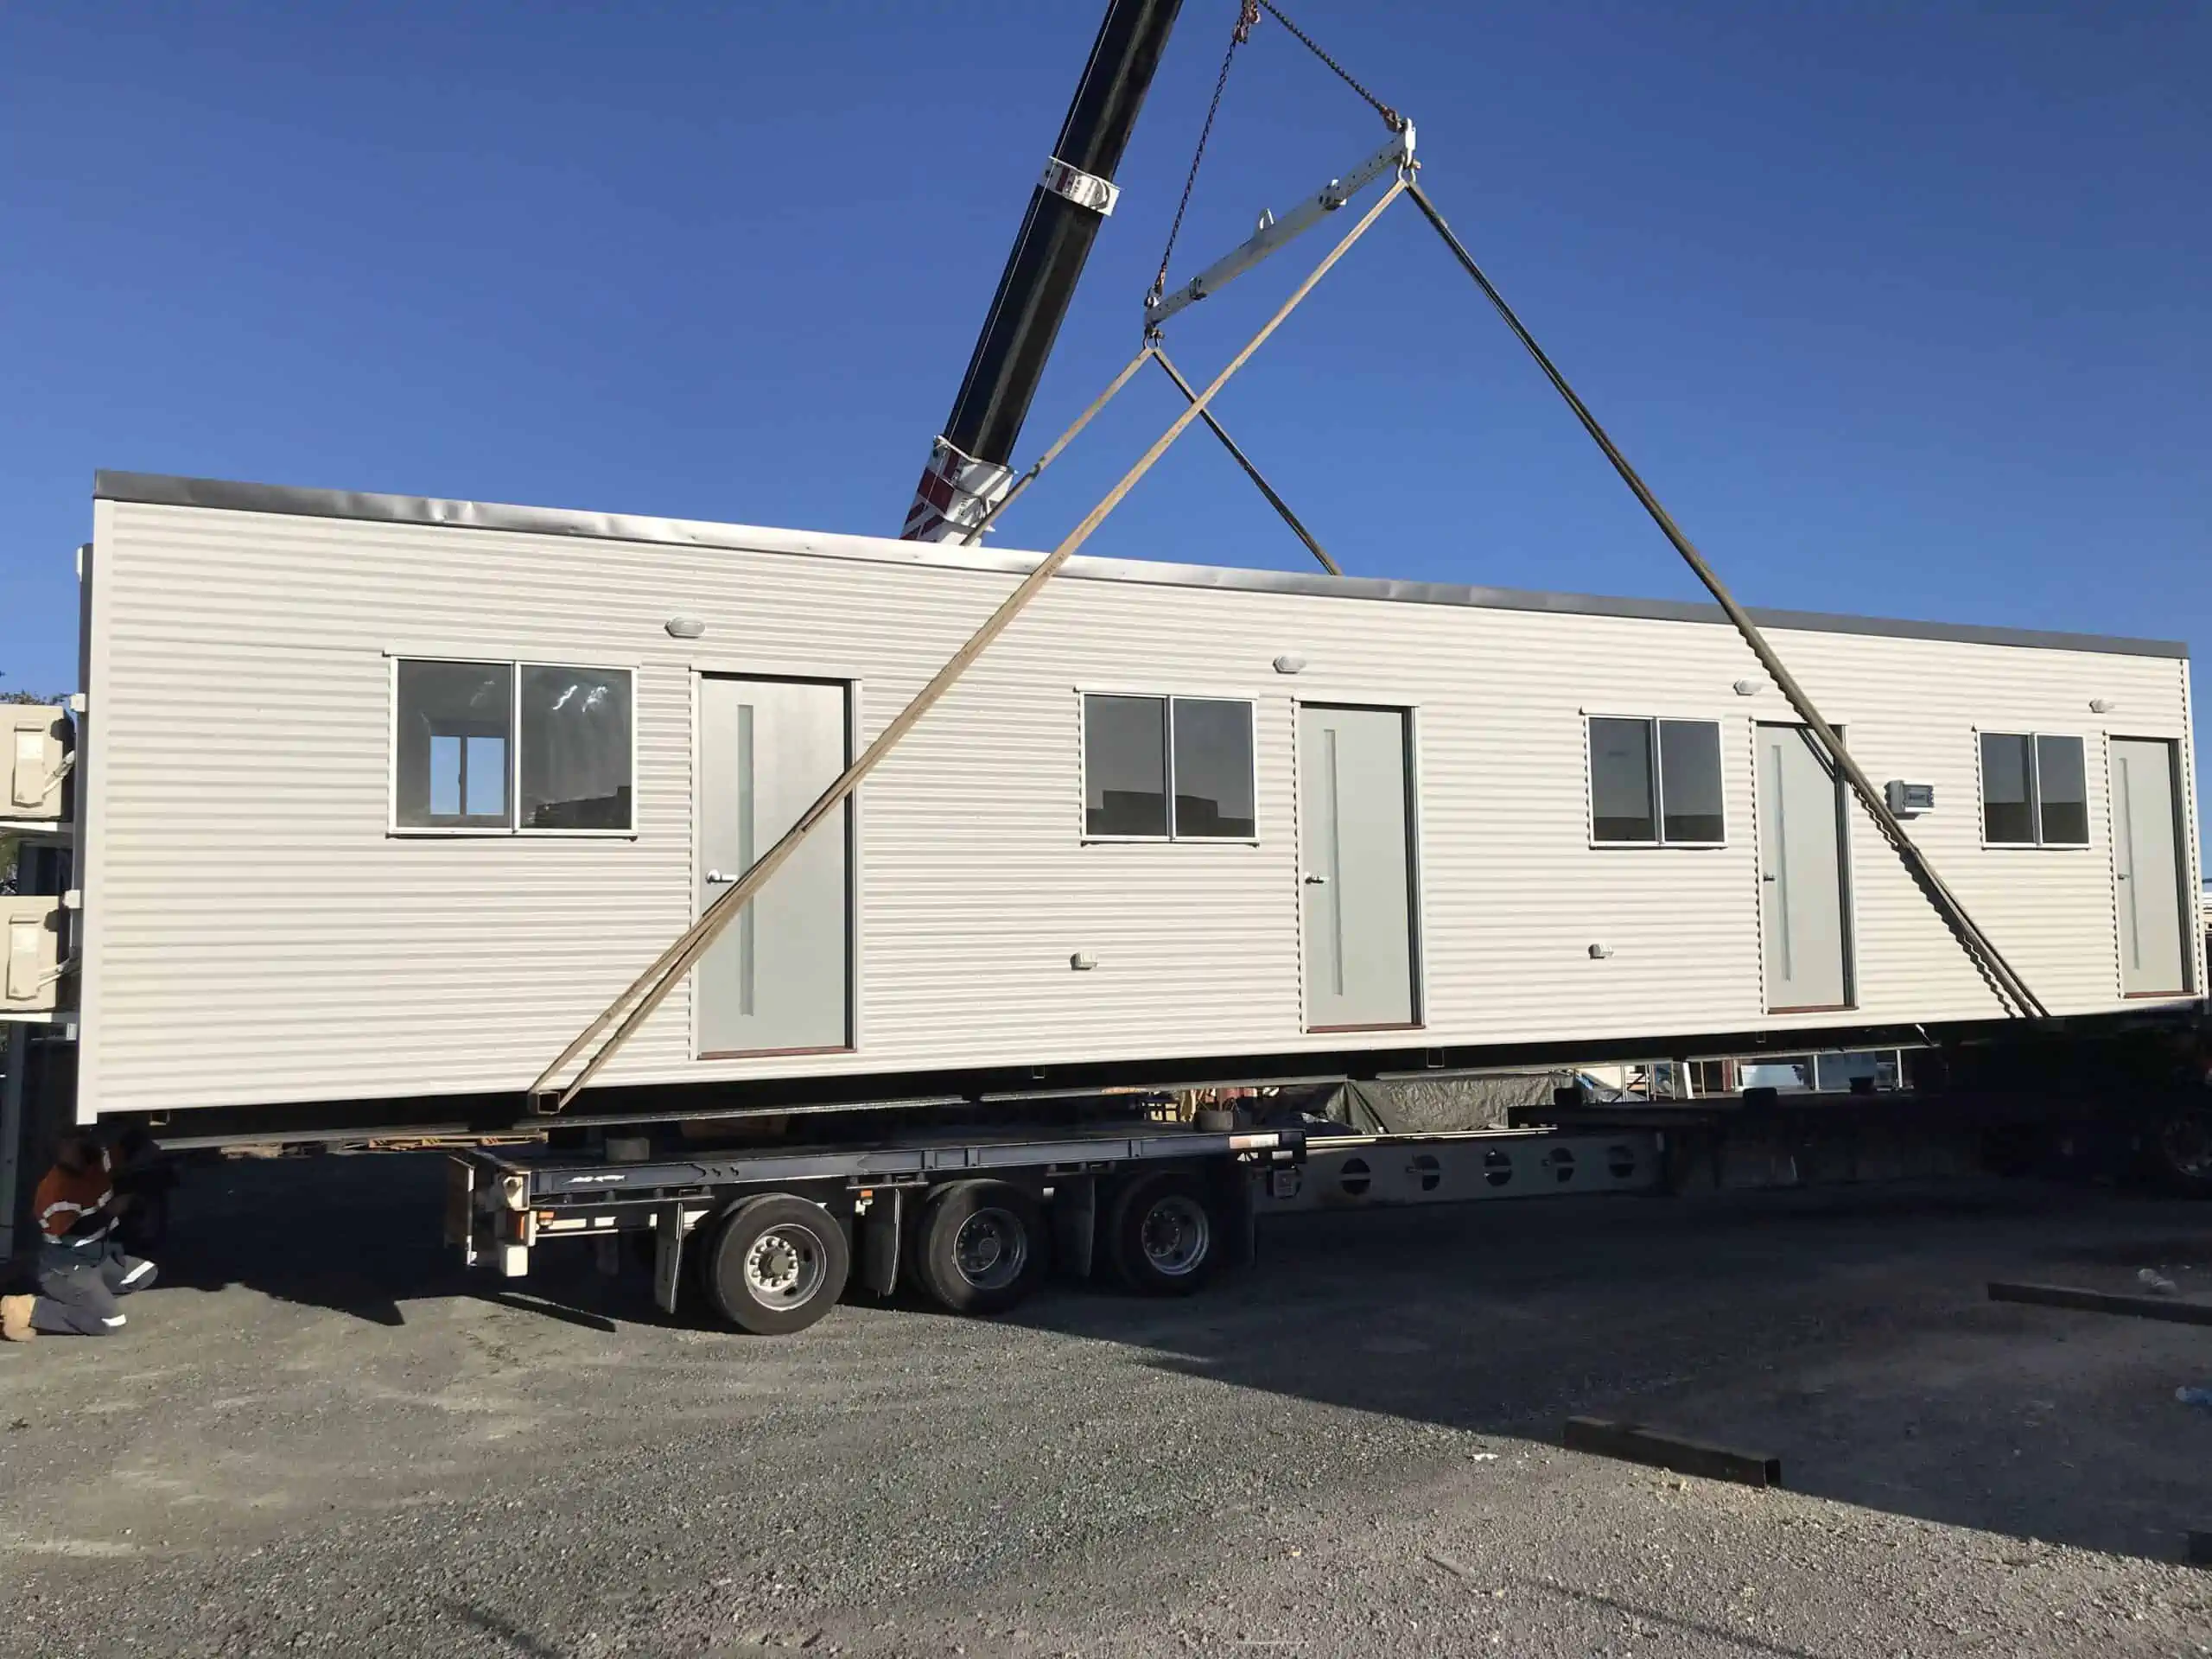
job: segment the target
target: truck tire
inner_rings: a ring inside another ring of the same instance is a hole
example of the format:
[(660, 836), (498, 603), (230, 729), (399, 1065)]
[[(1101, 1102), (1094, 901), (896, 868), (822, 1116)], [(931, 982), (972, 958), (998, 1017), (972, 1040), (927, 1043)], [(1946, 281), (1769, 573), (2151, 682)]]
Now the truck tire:
[(801, 1331), (823, 1319), (838, 1302), (849, 1277), (850, 1253), (843, 1225), (819, 1205), (795, 1195), (778, 1193), (753, 1197), (740, 1203), (720, 1222), (702, 1265), (703, 1285), (715, 1309), (739, 1329), (760, 1335), (782, 1335)]
[(938, 1190), (929, 1201), (914, 1239), (914, 1268), (931, 1296), (948, 1311), (987, 1316), (1007, 1311), (1033, 1291), (1048, 1268), (1048, 1239), (1042, 1205), (1035, 1197), (1018, 1185), (998, 1180), (976, 1179), (955, 1182)]
[(1134, 1178), (1122, 1187), (1107, 1212), (1103, 1240), (1116, 1277), (1132, 1292), (1151, 1295), (1187, 1295), (1199, 1289), (1210, 1276), (1221, 1252), (1222, 1230), (1203, 1183), (1192, 1173), (1173, 1171)]
[(2212, 1198), (2212, 1104), (2193, 1103), (2171, 1106), (2158, 1118), (2148, 1135), (2146, 1148), (2153, 1178), (2160, 1187), (2178, 1197)]

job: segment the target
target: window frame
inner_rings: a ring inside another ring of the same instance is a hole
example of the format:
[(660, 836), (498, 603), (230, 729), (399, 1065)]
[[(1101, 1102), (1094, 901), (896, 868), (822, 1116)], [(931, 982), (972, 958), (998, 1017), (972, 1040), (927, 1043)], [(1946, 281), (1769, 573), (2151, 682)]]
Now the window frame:
[[(1076, 685), (1078, 786), (1076, 794), (1077, 838), (1080, 844), (1259, 846), (1261, 842), (1258, 780), (1259, 700), (1251, 694), (1193, 690), (1174, 691), (1090, 683)], [(1165, 743), (1166, 833), (1159, 835), (1092, 834), (1088, 826), (1089, 742), (1088, 700), (1093, 696), (1152, 699), (1161, 702)], [(1253, 802), (1254, 833), (1248, 836), (1178, 834), (1176, 825), (1174, 709), (1176, 701), (1228, 702), (1243, 705), (1248, 715), (1248, 778)]]
[[(550, 657), (493, 657), (474, 653), (410, 650), (386, 650), (388, 694), (386, 836), (390, 838), (530, 838), (632, 840), (639, 839), (638, 664)], [(397, 820), (400, 711), (399, 674), (402, 663), (444, 664), (508, 669), (510, 675), (505, 791), (506, 822), (504, 825), (408, 825)], [(629, 676), (628, 779), (632, 824), (623, 829), (560, 828), (523, 825), (520, 822), (521, 700), (524, 670), (531, 668), (575, 668)]]
[[(2090, 739), (2087, 734), (2073, 732), (1975, 725), (1972, 731), (1976, 789), (1977, 833), (1983, 849), (1999, 851), (2086, 851), (2094, 845), (2089, 772)], [(1993, 737), (2024, 740), (2027, 745), (2029, 803), (2035, 835), (2032, 840), (1993, 840), (1988, 834), (1985, 739)], [(2046, 738), (2072, 741), (2081, 746), (2083, 793), (2084, 834), (2082, 840), (2050, 840), (2044, 836), (2040, 744)]]
[[(1580, 713), (1584, 740), (1586, 844), (1593, 850), (1714, 850), (1728, 848), (1732, 818), (1728, 807), (1726, 719), (1714, 715), (1617, 712), (1611, 709), (1586, 708)], [(1635, 841), (1598, 838), (1596, 822), (1596, 777), (1593, 722), (1599, 719), (1641, 721), (1648, 727), (1647, 752), (1651, 778), (1654, 839)], [(1721, 832), (1719, 839), (1672, 839), (1666, 835), (1667, 803), (1660, 728), (1662, 723), (1705, 725), (1713, 728), (1719, 769)]]
[[(639, 833), (638, 768), (638, 669), (633, 665), (570, 658), (518, 658), (514, 664), (516, 713), (512, 745), (514, 754), (511, 811), (515, 822), (513, 833), (519, 836), (537, 838), (635, 839)], [(524, 671), (531, 668), (575, 669), (601, 673), (620, 673), (628, 676), (627, 779), (631, 820), (628, 828), (563, 828), (524, 825), (520, 821), (519, 772), (522, 752), (521, 695)]]

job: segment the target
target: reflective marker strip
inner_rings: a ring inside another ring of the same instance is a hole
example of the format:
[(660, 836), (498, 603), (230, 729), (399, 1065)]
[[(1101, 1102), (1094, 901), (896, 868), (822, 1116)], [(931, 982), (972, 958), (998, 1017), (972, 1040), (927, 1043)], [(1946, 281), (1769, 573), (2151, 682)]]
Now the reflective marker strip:
[(56, 1200), (38, 1216), (38, 1225), (48, 1242), (71, 1249), (83, 1248), (103, 1239), (114, 1225), (112, 1218), (92, 1233), (71, 1236), (66, 1226), (61, 1232), (54, 1232), (48, 1228), (47, 1223), (58, 1214), (66, 1213), (81, 1217), (94, 1213), (105, 1204), (110, 1194), (105, 1194), (93, 1205), (88, 1206), (67, 1200)]

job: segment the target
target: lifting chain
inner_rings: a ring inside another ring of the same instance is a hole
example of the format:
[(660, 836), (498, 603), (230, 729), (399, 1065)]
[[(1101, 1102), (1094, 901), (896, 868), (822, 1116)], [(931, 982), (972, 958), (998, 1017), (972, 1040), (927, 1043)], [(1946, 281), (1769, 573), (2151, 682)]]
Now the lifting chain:
[(1219, 70), (1211, 101), (1170, 228), (1154, 281), (1145, 300), (1147, 306), (1157, 303), (1164, 294), (1172, 256), (1218, 111), (1237, 47), (1246, 42), (1265, 11), (1380, 115), (1392, 132), (1403, 130), (1408, 123), (1396, 111), (1381, 101), (1310, 36), (1289, 19), (1271, 0), (1240, 0), (1237, 21)]
[(1220, 105), (1236, 48), (1249, 40), (1251, 29), (1260, 21), (1260, 0), (1241, 0), (1239, 16), (1220, 67), (1212, 95), (1160, 259), (1155, 280), (1147, 297), (1147, 305), (1155, 303), (1162, 296), (1172, 255)]
[(1397, 111), (1380, 100), (1281, 11), (1271, 0), (1257, 0), (1257, 5), (1273, 17), (1379, 114), (1392, 131), (1402, 130), (1406, 124)]

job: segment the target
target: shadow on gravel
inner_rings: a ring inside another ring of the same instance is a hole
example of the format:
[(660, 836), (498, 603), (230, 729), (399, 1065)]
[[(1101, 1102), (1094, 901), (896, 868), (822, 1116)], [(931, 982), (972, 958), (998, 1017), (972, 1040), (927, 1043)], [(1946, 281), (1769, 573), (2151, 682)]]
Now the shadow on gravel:
[(1605, 1198), (1280, 1218), (1263, 1226), (1260, 1267), (1186, 1302), (1141, 1302), (1078, 1293), (1041, 1299), (1011, 1317), (1036, 1328), (1141, 1348), (1160, 1369), (1251, 1390), (1256, 1412), (1278, 1395), (1556, 1446), (1565, 1416), (1591, 1412), (1781, 1459), (1787, 1487), (1885, 1512), (2005, 1534), (2174, 1560), (2183, 1531), (2212, 1513), (2212, 1416), (2174, 1402), (2177, 1383), (2212, 1380), (2212, 1350), (2191, 1327), (1993, 1305), (1985, 1297), (1992, 1276), (2081, 1277), (2083, 1256), (2116, 1265), (2212, 1259), (2212, 1217), (2202, 1206), (2085, 1190), (1992, 1184), (1967, 1189), (1752, 1194), (1675, 1203)]
[(448, 1598), (443, 1604), (447, 1611), (456, 1618), (503, 1641), (517, 1653), (529, 1659), (564, 1659), (562, 1650), (543, 1642), (500, 1616), (474, 1605)]
[(601, 1335), (617, 1332), (617, 1319), (650, 1322), (660, 1317), (633, 1277), (612, 1282), (592, 1269), (588, 1249), (545, 1251), (543, 1268), (521, 1283), (464, 1269), (454, 1251), (442, 1245), (443, 1160), (434, 1154), (238, 1160), (188, 1167), (172, 1201), (172, 1219), (158, 1260), (162, 1286), (212, 1292), (236, 1285), (281, 1301), (339, 1313), (378, 1326), (404, 1327), (406, 1303), (462, 1296), (553, 1319)]
[(404, 1325), (401, 1301), (473, 1288), (448, 1255), (439, 1250), (439, 1171), (415, 1159), (298, 1157), (193, 1164), (182, 1167), (158, 1262), (163, 1286), (213, 1292), (237, 1284), (279, 1300), (336, 1312), (384, 1327)]
[(1646, 1604), (1632, 1602), (1600, 1592), (1580, 1590), (1554, 1581), (1520, 1576), (1508, 1580), (1540, 1596), (1547, 1596), (1614, 1612), (1644, 1624), (1658, 1626), (1694, 1638), (1709, 1646), (1700, 1650), (1738, 1652), (1767, 1656), (1770, 1659), (1827, 1659), (1826, 1656), (1804, 1648), (1785, 1645), (1656, 1609)]
[[(1260, 1264), (1188, 1300), (1143, 1300), (1062, 1283), (1008, 1316), (1028, 1331), (1118, 1345), (1161, 1370), (1249, 1390), (1255, 1416), (1286, 1398), (1555, 1446), (1565, 1415), (1594, 1412), (1781, 1458), (1788, 1487), (1882, 1511), (2009, 1535), (2171, 1559), (2179, 1529), (2212, 1517), (2212, 1416), (2174, 1403), (2177, 1383), (2212, 1382), (2212, 1354), (2198, 1329), (1987, 1303), (1992, 1276), (2091, 1280), (2176, 1260), (2212, 1262), (2212, 1210), (2089, 1189), (1993, 1183), (1931, 1191), (1866, 1188), (1679, 1201), (1587, 1198), (1274, 1218), (1262, 1225)], [(210, 1290), (232, 1284), (385, 1326), (404, 1325), (407, 1303), (467, 1296), (559, 1321), (594, 1337), (663, 1324), (641, 1267), (601, 1275), (587, 1247), (543, 1249), (527, 1281), (465, 1272), (442, 1241), (442, 1160), (434, 1154), (229, 1163), (192, 1170), (177, 1195), (162, 1282)], [(936, 1319), (907, 1293), (893, 1302), (897, 1318)]]

